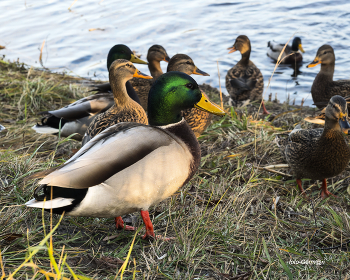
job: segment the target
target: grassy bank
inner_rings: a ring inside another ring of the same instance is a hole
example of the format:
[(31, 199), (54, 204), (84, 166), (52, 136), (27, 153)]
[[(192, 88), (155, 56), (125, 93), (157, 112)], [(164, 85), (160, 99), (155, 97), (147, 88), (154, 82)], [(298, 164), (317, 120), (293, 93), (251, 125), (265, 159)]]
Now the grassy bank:
[[(17, 63), (10, 63), (0, 60), (0, 123), (8, 129), (0, 135), (0, 224), (1, 272), (5, 279), (15, 272), (13, 279), (55, 279), (84, 279), (81, 275), (93, 279), (119, 279), (122, 272), (117, 273), (125, 262), (126, 268), (122, 279), (322, 279), (347, 279), (350, 266), (347, 247), (328, 249), (350, 241), (349, 220), (349, 196), (348, 189), (350, 174), (348, 169), (339, 176), (328, 181), (330, 191), (339, 197), (320, 200), (317, 182), (305, 180), (304, 186), (311, 200), (306, 202), (300, 195), (289, 169), (278, 164), (285, 164), (274, 141), (275, 135), (289, 131), (299, 122), (304, 128), (312, 126), (303, 121), (304, 116), (314, 113), (313, 109), (271, 102), (267, 102), (267, 109), (275, 115), (269, 121), (256, 117), (258, 104), (249, 104), (246, 108), (236, 109), (224, 106), (229, 114), (223, 119), (216, 118), (200, 139), (202, 158), (200, 169), (191, 181), (174, 195), (151, 209), (150, 214), (156, 234), (176, 238), (169, 242), (158, 240), (151, 242), (142, 240), (138, 233), (133, 243), (134, 232), (115, 231), (114, 219), (81, 218), (52, 216), (37, 209), (27, 209), (23, 204), (31, 198), (37, 181), (24, 180), (27, 175), (61, 164), (71, 156), (72, 152), (80, 147), (80, 143), (69, 139), (61, 139), (56, 136), (35, 134), (31, 128), (39, 119), (37, 112), (61, 107), (89, 94), (85, 80), (65, 75), (36, 70)], [(137, 212), (125, 218), (126, 222), (144, 231), (142, 220)], [(207, 89), (208, 96), (218, 103), (218, 92)], [(57, 224), (56, 230), (49, 234)]]

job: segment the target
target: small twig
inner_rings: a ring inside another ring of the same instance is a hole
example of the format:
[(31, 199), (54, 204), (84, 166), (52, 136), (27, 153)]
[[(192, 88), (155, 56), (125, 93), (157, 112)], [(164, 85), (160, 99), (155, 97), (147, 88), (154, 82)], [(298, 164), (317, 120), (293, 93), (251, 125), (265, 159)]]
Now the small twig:
[(263, 168), (273, 169), (274, 168), (289, 168), (289, 165), (287, 164), (275, 164), (277, 165), (272, 165), (264, 166)]
[(292, 175), (288, 174), (278, 171), (264, 167), (260, 167), (254, 166), (257, 168), (261, 170), (263, 170), (274, 173), (284, 176), (288, 177), (292, 177)]
[(69, 6), (68, 10), (70, 10), (73, 5), (74, 5), (77, 0), (74, 0), (72, 4)]
[(42, 67), (45, 68), (43, 64), (42, 59), (43, 49), (45, 45), (45, 40), (46, 42), (45, 38), (41, 46), (39, 58), (39, 61)]

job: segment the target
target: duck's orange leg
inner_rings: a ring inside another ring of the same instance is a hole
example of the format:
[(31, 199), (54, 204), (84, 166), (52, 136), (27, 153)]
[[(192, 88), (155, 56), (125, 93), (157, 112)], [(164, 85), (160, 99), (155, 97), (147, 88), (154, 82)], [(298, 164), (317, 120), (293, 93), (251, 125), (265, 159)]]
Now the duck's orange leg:
[(320, 194), (322, 199), (324, 199), (330, 196), (331, 195), (335, 197), (336, 197), (336, 196), (329, 192), (327, 188), (327, 183), (326, 179), (323, 179), (322, 182), (321, 192)]
[(155, 236), (155, 235), (152, 222), (151, 221), (149, 215), (149, 213), (150, 212), (141, 210), (140, 212), (146, 228), (146, 232), (142, 237), (142, 239), (154, 239), (154, 238), (163, 240), (164, 241), (169, 241), (175, 239), (174, 237), (163, 237), (160, 235)]
[(152, 222), (151, 221), (149, 215), (149, 213), (150, 212), (141, 210), (141, 216), (145, 225), (146, 229), (146, 233), (142, 236), (142, 239), (151, 238), (155, 238), (155, 235)]
[(264, 101), (262, 100), (263, 114), (269, 115), (270, 114), (267, 110), (265, 106)]
[(125, 225), (125, 229), (124, 226), (124, 222), (121, 216), (119, 216), (115, 218), (116, 228), (119, 229), (124, 229), (130, 231), (134, 231), (135, 229), (135, 228), (131, 226)]
[(306, 194), (304, 189), (303, 188), (301, 179), (296, 179), (296, 181), (298, 185), (300, 191), (304, 198), (306, 199), (308, 198)]

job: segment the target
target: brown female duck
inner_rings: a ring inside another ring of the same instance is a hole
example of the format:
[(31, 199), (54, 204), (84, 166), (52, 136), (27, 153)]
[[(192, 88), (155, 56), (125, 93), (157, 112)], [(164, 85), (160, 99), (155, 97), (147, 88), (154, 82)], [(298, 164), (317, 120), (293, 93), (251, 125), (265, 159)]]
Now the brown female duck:
[(309, 68), (321, 64), (321, 68), (314, 81), (311, 90), (312, 97), (315, 104), (318, 108), (323, 108), (330, 98), (335, 95), (339, 95), (344, 97), (350, 95), (350, 80), (343, 80), (333, 81), (333, 77), (335, 65), (335, 57), (333, 48), (329, 45), (322, 45), (318, 50), (315, 59), (306, 67)]
[(325, 124), (324, 128), (304, 130), (297, 126), (289, 135), (286, 139), (276, 138), (276, 142), (280, 148), (283, 155), (290, 166), (295, 176), (299, 188), (302, 194), (305, 195), (301, 180), (302, 178), (306, 178), (316, 180), (322, 180), (321, 198), (325, 198), (332, 194), (327, 189), (327, 183), (326, 179), (333, 177), (339, 174), (345, 169), (349, 162), (350, 158), (350, 149), (341, 130), (350, 127), (346, 118), (348, 113), (347, 104), (343, 97), (337, 95), (332, 97), (327, 106), (325, 113)]
[[(114, 101), (113, 94), (109, 92), (105, 92), (102, 90), (101, 92), (81, 99), (75, 102), (57, 110), (47, 111), (40, 113), (44, 116), (39, 123), (32, 127), (37, 133), (42, 133), (57, 134), (60, 132), (61, 137), (67, 137), (74, 134), (73, 139), (81, 141), (87, 128), (97, 115), (107, 110), (114, 105)], [(132, 62), (142, 64), (146, 64), (148, 63), (136, 57), (126, 45), (119, 44), (112, 47), (109, 52), (107, 58), (107, 68), (108, 70), (115, 59), (125, 59)], [(141, 103), (137, 95), (129, 83), (127, 81), (126, 86), (129, 96), (138, 103)], [(97, 86), (102, 88), (106, 85), (110, 88), (109, 84), (105, 84)]]
[(109, 68), (109, 78), (114, 98), (115, 104), (105, 112), (98, 115), (91, 123), (87, 129), (83, 139), (82, 144), (84, 145), (94, 137), (105, 129), (119, 122), (134, 122), (148, 124), (147, 116), (145, 110), (138, 103), (131, 99), (126, 90), (126, 82), (133, 77), (138, 77), (146, 79), (152, 79), (152, 77), (139, 72), (131, 62), (123, 59), (116, 59)]
[[(260, 71), (256, 65), (250, 60), (251, 46), (250, 40), (246, 35), (241, 35), (236, 38), (235, 44), (229, 48), (229, 54), (238, 50), (242, 56), (241, 60), (233, 67), (229, 70), (226, 76), (226, 88), (231, 98), (232, 103), (237, 106), (240, 102), (248, 100), (253, 101), (258, 100), (258, 101), (262, 100), (262, 97), (264, 85), (263, 77)], [(263, 100), (262, 103), (264, 114), (269, 114), (265, 107)]]
[(139, 97), (141, 106), (147, 111), (148, 95), (149, 91), (153, 83), (159, 76), (163, 74), (160, 64), (161, 61), (169, 62), (170, 59), (166, 51), (162, 46), (158, 45), (154, 45), (149, 48), (147, 56), (149, 70), (153, 79), (146, 80), (144, 79), (134, 78), (130, 80), (130, 83)]
[[(182, 115), (189, 125), (194, 133), (196, 137), (199, 137), (208, 126), (210, 123), (213, 115), (209, 113), (196, 108), (190, 108), (182, 111)], [(167, 69), (167, 72), (175, 71), (179, 71), (185, 73), (189, 75), (194, 74), (206, 76), (210, 75), (199, 69), (195, 65), (193, 61), (188, 55), (182, 54), (177, 54), (173, 56), (169, 62)], [(207, 98), (206, 94), (202, 91), (202, 94)]]
[(285, 64), (293, 64), (302, 62), (302, 54), (298, 51), (304, 52), (301, 41), (301, 37), (294, 37), (293, 41), (291, 46), (287, 45), (284, 50), (284, 52), (283, 49), (285, 45), (286, 44), (279, 44), (275, 42), (271, 41), (268, 42), (268, 46), (269, 48), (267, 54), (267, 55), (275, 61), (278, 61), (281, 52), (283, 51), (283, 53), (282, 54), (280, 58), (280, 63)]
[[(170, 59), (166, 51), (162, 46), (158, 45), (154, 45), (149, 48), (147, 55), (148, 67), (150, 72), (153, 79), (146, 79), (134, 78), (127, 82), (126, 86), (129, 96), (131, 91), (136, 93), (140, 101), (141, 106), (146, 110), (147, 110), (148, 93), (153, 83), (159, 76), (163, 74), (163, 72), (160, 66), (161, 61), (169, 62)], [(111, 87), (109, 82), (101, 85), (95, 85), (93, 91), (97, 91), (99, 93), (111, 92)]]

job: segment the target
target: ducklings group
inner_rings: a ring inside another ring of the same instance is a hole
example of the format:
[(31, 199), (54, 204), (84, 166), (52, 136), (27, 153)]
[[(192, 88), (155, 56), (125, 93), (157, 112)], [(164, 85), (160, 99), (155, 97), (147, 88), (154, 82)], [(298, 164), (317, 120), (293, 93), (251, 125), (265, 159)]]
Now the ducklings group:
[[(65, 137), (75, 132), (75, 139), (82, 140), (83, 147), (62, 166), (35, 175), (42, 178), (34, 192), (34, 198), (25, 204), (29, 207), (51, 209), (55, 213), (76, 216), (105, 217), (114, 217), (118, 229), (135, 230), (129, 226), (125, 226), (121, 216), (140, 210), (146, 229), (143, 238), (155, 238), (153, 226), (149, 217), (148, 209), (173, 194), (191, 179), (197, 170), (201, 159), (199, 145), (197, 139), (210, 123), (212, 114), (221, 116), (225, 115), (223, 109), (209, 101), (205, 93), (201, 91), (191, 74), (209, 76), (198, 68), (190, 57), (184, 54), (176, 54), (171, 59), (161, 45), (152, 45), (147, 54), (148, 65), (151, 75), (142, 74), (132, 63), (147, 63), (136, 57), (126, 45), (116, 45), (110, 51), (107, 58), (107, 68), (109, 72), (109, 83), (100, 85), (93, 88), (97, 93), (58, 110), (43, 112), (44, 117), (33, 129), (41, 133), (56, 133), (61, 129), (61, 135)], [(311, 90), (315, 101), (321, 104), (328, 103), (324, 113), (325, 123), (324, 129), (303, 130), (298, 126), (285, 138), (277, 137), (277, 144), (296, 177), (300, 191), (305, 195), (301, 182), (303, 177), (322, 181), (321, 197), (325, 198), (332, 194), (327, 190), (326, 178), (336, 176), (344, 170), (350, 159), (350, 151), (341, 129), (350, 128), (347, 119), (347, 102), (341, 95), (345, 95), (350, 88), (350, 82), (333, 82), (334, 62), (334, 50), (326, 44), (320, 48), (315, 59), (308, 67), (321, 64), (321, 70), (317, 77)], [(226, 74), (226, 87), (234, 105), (247, 101), (260, 100), (265, 114), (269, 114), (265, 107), (262, 97), (264, 82), (260, 71), (250, 59), (251, 45), (248, 36), (240, 35), (229, 49), (231, 53), (237, 50), (241, 53), (241, 60)], [(291, 47), (268, 42), (268, 55), (275, 60), (283, 59), (285, 63), (301, 63), (302, 57), (299, 51), (304, 52), (300, 37), (295, 37)], [(167, 73), (163, 73), (160, 66), (161, 61), (168, 62)]]

